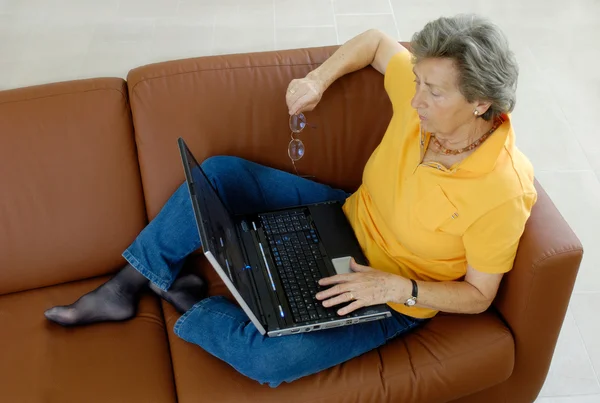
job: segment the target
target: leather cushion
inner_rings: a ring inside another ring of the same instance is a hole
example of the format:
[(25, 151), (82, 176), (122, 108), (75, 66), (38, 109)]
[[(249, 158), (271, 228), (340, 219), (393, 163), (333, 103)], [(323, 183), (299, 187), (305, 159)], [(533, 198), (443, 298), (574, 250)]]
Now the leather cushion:
[(144, 226), (146, 218), (125, 82), (117, 78), (85, 80), (52, 84), (0, 92), (0, 246), (0, 294), (14, 292), (107, 274), (125, 262), (120, 255)]
[[(171, 330), (180, 315), (169, 305), (163, 302), (163, 306), (168, 332), (179, 403), (204, 402), (324, 402), (443, 402), (468, 395), (502, 382), (510, 376), (514, 362), (514, 341), (510, 332), (494, 312), (490, 311), (480, 315), (438, 315), (424, 327), (415, 332), (343, 364), (322, 372), (273, 389), (245, 377), (228, 365), (207, 353), (197, 346), (186, 342), (176, 336)], [(189, 266), (195, 266), (210, 283), (210, 295), (228, 294), (219, 278), (204, 259), (196, 254), (189, 262)]]
[(0, 355), (0, 400), (4, 402), (35, 403), (68, 403), (72, 402), (101, 403), (113, 402), (142, 403), (161, 403), (176, 402), (169, 352), (164, 324), (158, 299), (149, 295), (142, 298), (137, 317), (127, 322), (98, 324), (76, 328), (65, 328), (47, 321), (43, 315), (44, 310), (58, 304), (70, 303), (107, 280), (107, 277), (0, 296), (0, 340), (2, 344)]

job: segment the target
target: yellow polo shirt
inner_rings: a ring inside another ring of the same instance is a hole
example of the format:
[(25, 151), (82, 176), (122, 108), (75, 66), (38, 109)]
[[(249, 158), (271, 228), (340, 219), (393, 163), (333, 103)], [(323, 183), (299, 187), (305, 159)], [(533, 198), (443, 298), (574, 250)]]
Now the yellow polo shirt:
[[(506, 273), (512, 268), (519, 241), (536, 198), (532, 165), (516, 147), (510, 116), (504, 116), (504, 123), (474, 152), (462, 161), (449, 169), (433, 163), (420, 164), (430, 137), (428, 133), (421, 134), (418, 113), (409, 105), (415, 89), (410, 52), (404, 51), (393, 56), (386, 70), (384, 81), (386, 90), (393, 106), (393, 116), (381, 143), (373, 152), (364, 169), (362, 185), (345, 203), (343, 207), (370, 265), (376, 269), (422, 281), (446, 281), (459, 280), (466, 274), (467, 264), (479, 271), (490, 273)], [(438, 311), (390, 303), (391, 308), (410, 316), (421, 318), (433, 317)]]

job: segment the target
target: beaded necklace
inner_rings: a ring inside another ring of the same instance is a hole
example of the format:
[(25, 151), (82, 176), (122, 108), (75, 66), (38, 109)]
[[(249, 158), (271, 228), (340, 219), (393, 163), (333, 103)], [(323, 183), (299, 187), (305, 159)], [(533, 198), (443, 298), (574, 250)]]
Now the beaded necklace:
[(447, 155), (457, 155), (474, 149), (480, 145), (505, 121), (501, 118), (498, 118), (491, 129), (477, 140), (471, 144), (463, 148), (459, 149), (448, 149), (442, 146), (435, 136), (432, 136), (432, 140), (440, 150), (441, 153)]

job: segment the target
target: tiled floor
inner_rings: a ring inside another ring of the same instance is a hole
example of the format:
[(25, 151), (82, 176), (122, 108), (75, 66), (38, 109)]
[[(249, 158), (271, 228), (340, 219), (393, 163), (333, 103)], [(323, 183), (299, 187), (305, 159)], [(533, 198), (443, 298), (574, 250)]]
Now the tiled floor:
[(600, 36), (600, 0), (505, 0), (501, 2), (478, 0), (109, 0), (0, 0), (0, 89), (64, 80), (101, 76), (126, 76), (128, 70), (141, 64), (165, 60), (211, 54), (280, 49), (341, 43), (369, 27), (379, 28), (402, 40), (409, 40), (412, 33), (437, 16), (475, 11), (490, 17), (506, 32), (519, 60), (521, 69), (518, 103), (514, 116), (520, 146), (533, 162), (540, 180), (583, 242), (586, 252), (574, 295), (546, 384), (538, 401), (545, 403), (600, 402), (600, 321), (597, 309), (600, 305), (600, 233), (596, 230), (600, 220), (600, 131), (597, 117), (600, 108), (600, 51), (597, 43)]

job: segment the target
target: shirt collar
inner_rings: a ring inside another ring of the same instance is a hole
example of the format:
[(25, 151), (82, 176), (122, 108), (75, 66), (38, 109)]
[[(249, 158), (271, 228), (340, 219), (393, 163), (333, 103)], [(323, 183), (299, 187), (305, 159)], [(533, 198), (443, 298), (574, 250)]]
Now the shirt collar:
[(503, 114), (502, 118), (504, 121), (487, 140), (482, 143), (476, 150), (457, 166), (457, 170), (465, 170), (475, 173), (486, 174), (493, 170), (500, 155), (507, 142), (511, 142), (514, 138), (514, 134), (509, 114)]

